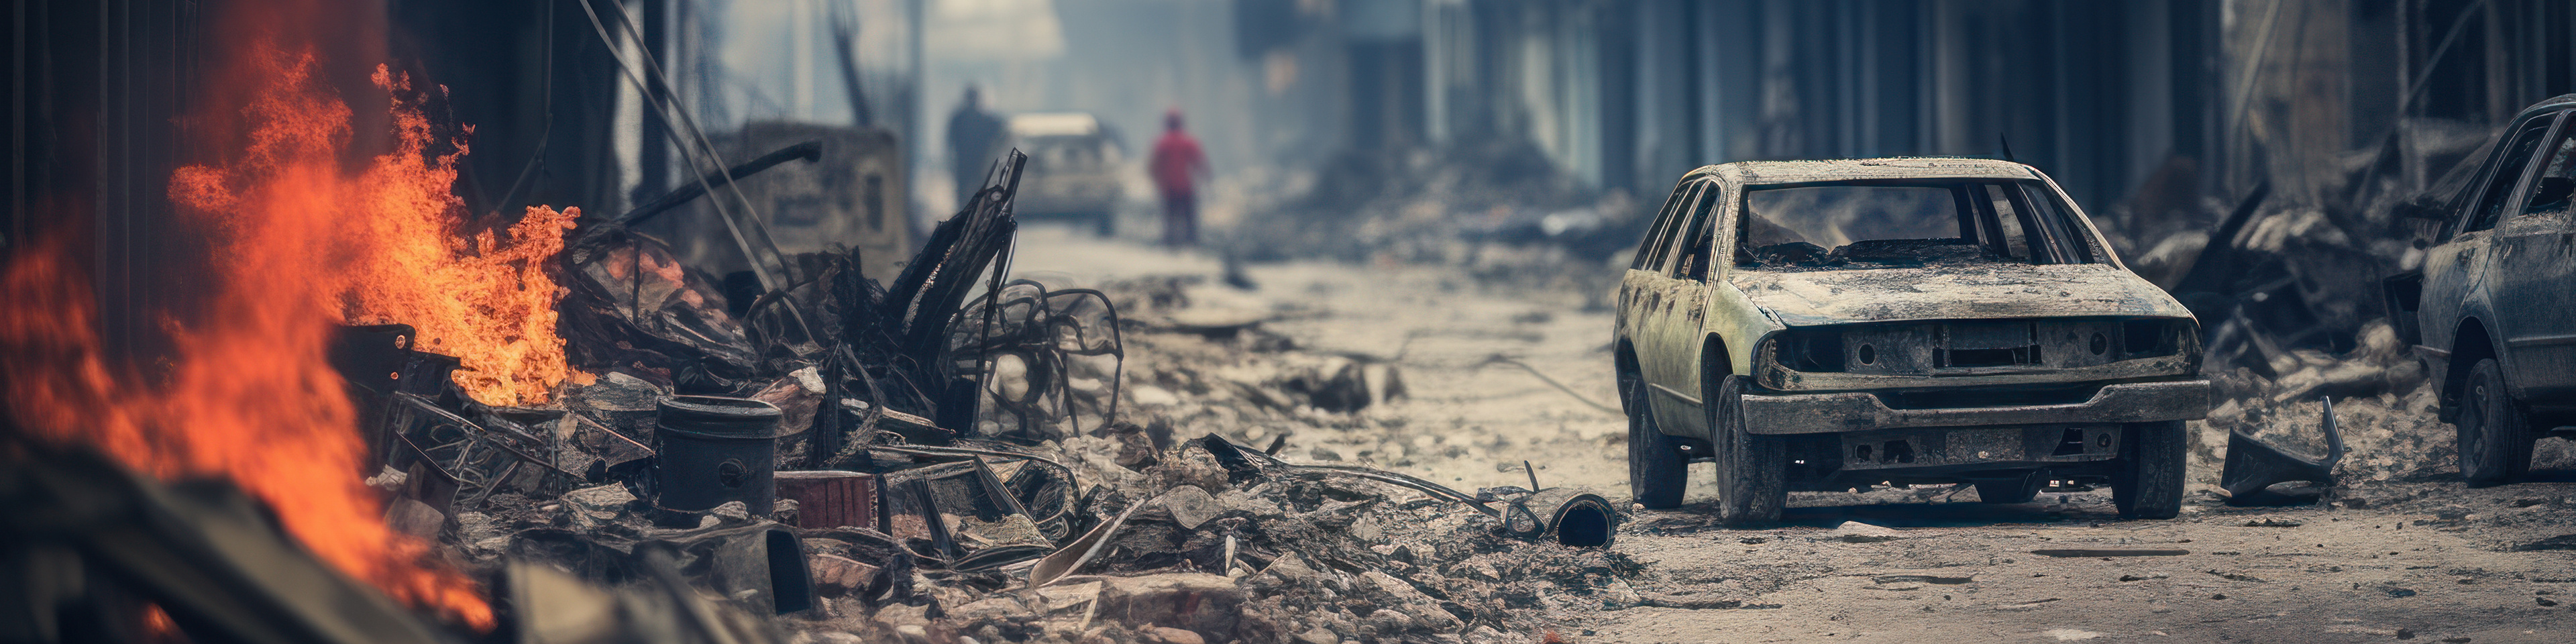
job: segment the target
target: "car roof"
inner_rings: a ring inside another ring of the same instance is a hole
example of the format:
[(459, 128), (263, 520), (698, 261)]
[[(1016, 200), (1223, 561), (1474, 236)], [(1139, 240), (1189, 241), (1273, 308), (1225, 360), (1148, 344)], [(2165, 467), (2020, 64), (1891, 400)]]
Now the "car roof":
[(2017, 162), (1989, 159), (1940, 157), (1893, 157), (1879, 158), (1827, 160), (1742, 161), (1700, 167), (1689, 174), (1711, 176), (1742, 185), (1763, 185), (1836, 181), (1932, 178), (2034, 179), (2041, 177), (2029, 166)]
[(1099, 121), (1093, 114), (1074, 112), (1016, 114), (1009, 118), (1008, 127), (1012, 133), (1026, 137), (1061, 136), (1086, 136), (1098, 134), (1101, 129)]
[(2576, 105), (2576, 93), (2564, 94), (2538, 102), (2525, 108), (2522, 112), (2526, 115), (2530, 113), (2551, 110)]

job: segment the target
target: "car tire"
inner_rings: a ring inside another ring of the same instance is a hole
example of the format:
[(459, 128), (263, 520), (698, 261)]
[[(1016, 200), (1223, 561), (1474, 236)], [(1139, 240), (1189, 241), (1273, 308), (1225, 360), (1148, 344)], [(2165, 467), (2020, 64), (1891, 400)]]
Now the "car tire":
[(2170, 519), (2178, 515), (2183, 500), (2187, 443), (2184, 421), (2131, 423), (2125, 427), (2122, 454), (2112, 479), (2114, 504), (2120, 517), (2131, 519)]
[(1114, 238), (1116, 234), (1116, 216), (1114, 211), (1105, 211), (1095, 215), (1095, 231), (1098, 237), (1105, 238)]
[(2527, 474), (2537, 436), (2532, 432), (2521, 405), (2512, 399), (2499, 363), (2491, 358), (2479, 360), (2470, 370), (2461, 397), (2461, 409), (2455, 422), (2459, 467), (2469, 487), (2481, 487), (2513, 483)]
[(1980, 502), (1991, 504), (2018, 504), (2031, 502), (2046, 484), (2046, 472), (2036, 471), (2018, 479), (2006, 480), (1976, 481), (1974, 487), (1978, 494)]
[(1637, 374), (1622, 373), (1619, 384), (1624, 409), (1628, 418), (1628, 462), (1633, 502), (1649, 509), (1670, 509), (1681, 505), (1687, 474), (1687, 465), (1676, 439), (1661, 432), (1654, 422), (1642, 379)]
[(1764, 527), (1777, 523), (1785, 510), (1788, 467), (1786, 442), (1777, 436), (1754, 434), (1746, 430), (1737, 400), (1741, 398), (1743, 378), (1720, 377), (1715, 387), (1709, 387), (1703, 400), (1717, 472), (1719, 519), (1728, 528)]

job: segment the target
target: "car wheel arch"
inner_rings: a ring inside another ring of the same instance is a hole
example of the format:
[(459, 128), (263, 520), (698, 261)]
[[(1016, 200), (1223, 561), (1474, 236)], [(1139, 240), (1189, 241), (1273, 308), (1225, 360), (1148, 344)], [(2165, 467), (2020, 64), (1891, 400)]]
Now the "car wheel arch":
[(1643, 379), (1642, 367), (1637, 357), (1633, 344), (1626, 338), (1622, 337), (1616, 341), (1614, 351), (1614, 382), (1618, 390), (1623, 412), (1639, 414), (1639, 410), (1625, 409), (1631, 399), (1632, 392), (1628, 390), (1635, 383), (1642, 383)]
[(1710, 333), (1705, 336), (1700, 355), (1704, 389), (1713, 384), (1706, 381), (1734, 374), (1732, 356), (1726, 341), (1720, 334)]
[(2471, 368), (2481, 359), (2492, 358), (2503, 361), (2502, 353), (2497, 350), (2491, 333), (2480, 318), (2472, 316), (2463, 318), (2456, 326), (2440, 395), (2440, 399), (2445, 407), (2455, 407), (2462, 401)]

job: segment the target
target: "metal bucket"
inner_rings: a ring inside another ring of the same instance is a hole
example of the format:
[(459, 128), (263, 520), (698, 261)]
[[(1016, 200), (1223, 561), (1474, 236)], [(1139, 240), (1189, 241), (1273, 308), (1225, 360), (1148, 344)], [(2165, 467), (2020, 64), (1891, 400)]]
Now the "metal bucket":
[(659, 401), (654, 441), (659, 455), (656, 491), (656, 504), (669, 510), (704, 511), (729, 501), (743, 501), (753, 516), (767, 516), (774, 508), (776, 444), (774, 434), (783, 414), (777, 407), (758, 400), (707, 396), (672, 396)]

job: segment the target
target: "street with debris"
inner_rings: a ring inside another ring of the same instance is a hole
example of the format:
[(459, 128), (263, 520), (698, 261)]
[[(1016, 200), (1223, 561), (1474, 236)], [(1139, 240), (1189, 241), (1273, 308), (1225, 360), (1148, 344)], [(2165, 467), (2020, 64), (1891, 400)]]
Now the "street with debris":
[(20, 0), (5, 22), (0, 209), (0, 644), (1507, 644), (2195, 642), (2576, 642), (2576, 53), (2576, 8), (2563, 0), (2197, 0), (1924, 2), (1901, 0)]
[[(1986, 505), (1971, 490), (1937, 486), (1794, 495), (1782, 527), (1746, 531), (1720, 528), (1708, 507), (1708, 464), (1695, 465), (1689, 505), (1669, 512), (1628, 509), (1607, 553), (1590, 556), (1576, 576), (1548, 578), (1488, 627), (1542, 629), (1599, 642), (1772, 641), (1916, 641), (1930, 631), (1961, 641), (2146, 640), (2176, 634), (2184, 641), (2332, 641), (2413, 637), (2430, 641), (2559, 642), (2576, 619), (2576, 541), (2560, 536), (2576, 513), (2576, 454), (2564, 441), (2542, 441), (2532, 483), (2466, 490), (2446, 462), (2447, 431), (2420, 390), (2338, 403), (2348, 441), (2369, 446), (2373, 462), (2348, 466), (2352, 480), (2319, 503), (2289, 507), (2230, 507), (2216, 487), (2225, 430), (2194, 422), (2195, 455), (2184, 513), (2171, 521), (2119, 521), (2105, 491), (2045, 491), (2032, 504)], [(1125, 290), (1157, 288), (1182, 304), (1131, 314), (1139, 373), (1130, 394), (1138, 418), (1167, 423), (1185, 437), (1212, 431), (1238, 444), (1263, 445), (1284, 436), (1283, 461), (1367, 465), (1412, 472), (1461, 489), (1538, 484), (1600, 489), (1625, 503), (1624, 418), (1590, 403), (1616, 404), (1605, 337), (1610, 316), (1583, 303), (1599, 294), (1461, 279), (1453, 269), (1296, 262), (1248, 269), (1256, 291), (1225, 286), (1218, 262), (1039, 228), (1029, 231), (1022, 270)], [(1406, 395), (1347, 414), (1242, 404), (1245, 389), (1311, 354), (1353, 356), (1398, 367)], [(1383, 554), (1403, 547), (1408, 581), (1434, 590), (1469, 593), (1505, 581), (1488, 556), (1436, 547), (1465, 509), (1417, 502), (1424, 508), (1354, 535)], [(2270, 434), (2315, 436), (2317, 405), (2283, 405), (2262, 419), (2240, 419)], [(1329, 632), (1368, 614), (1322, 607), (1296, 619)], [(1238, 336), (1212, 339), (1181, 320), (1255, 320)], [(1541, 560), (1562, 556), (1558, 545), (1507, 543), (1514, 555)], [(1387, 486), (1375, 490), (1397, 507), (1426, 497)], [(1321, 570), (1360, 584), (1367, 570)], [(1406, 529), (1419, 516), (1437, 530)], [(1498, 642), (1537, 635), (1495, 632)], [(1286, 583), (1335, 583), (1281, 576)]]

